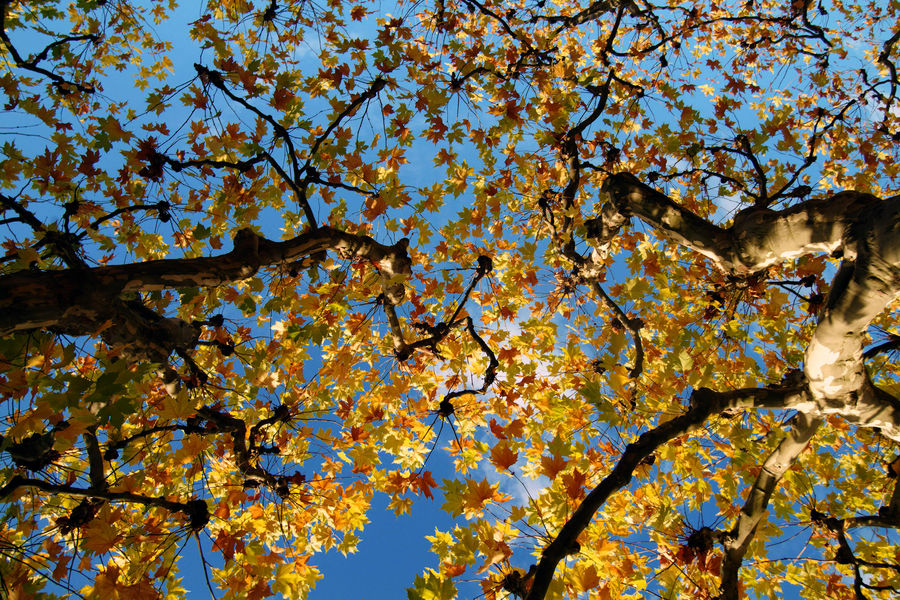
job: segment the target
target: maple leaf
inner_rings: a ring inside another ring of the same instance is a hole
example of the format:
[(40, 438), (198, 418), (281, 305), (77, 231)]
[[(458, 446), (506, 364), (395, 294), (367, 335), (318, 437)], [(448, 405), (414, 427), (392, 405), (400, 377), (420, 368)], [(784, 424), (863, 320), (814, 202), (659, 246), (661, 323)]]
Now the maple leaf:
[(490, 456), (491, 463), (501, 471), (509, 471), (509, 469), (518, 459), (518, 453), (511, 448), (507, 443), (502, 441), (492, 448)]
[[(878, 476), (886, 440), (898, 440), (895, 280), (880, 275), (896, 269), (897, 131), (895, 104), (896, 2), (759, 5), (736, 3), (618, 6), (608, 24), (606, 3), (529, 2), (526, 11), (496, 3), (434, 3), (394, 16), (371, 0), (321, 3), (313, 11), (275, 0), (205, 3), (191, 20), (177, 18), (171, 2), (142, 3), (139, 19), (104, 2), (43, 0), (35, 11), (11, 9), (4, 22), (3, 106), (19, 122), (1, 130), (0, 398), (8, 408), (0, 439), (7, 463), (4, 581), (14, 594), (41, 595), (78, 570), (86, 597), (143, 598), (156, 589), (178, 597), (179, 545), (158, 546), (159, 539), (208, 531), (226, 564), (210, 581), (229, 597), (307, 596), (319, 573), (305, 561), (330, 549), (352, 552), (377, 492), (400, 514), (433, 497), (436, 482), (426, 467), (450, 449), (455, 471), (442, 482), (443, 509), (459, 520), (432, 544), (440, 572), (425, 569), (410, 597), (611, 597), (630, 595), (775, 596), (785, 576), (808, 597), (853, 596), (853, 583), (871, 583), (871, 596), (890, 594), (889, 539), (861, 532), (835, 549), (834, 531), (849, 517), (841, 491), (867, 489), (851, 501), (858, 528), (890, 517), (899, 467), (888, 463), (889, 482)], [(698, 515), (733, 533), (723, 554), (671, 532)], [(813, 535), (802, 570), (769, 559), (781, 539)], [(646, 561), (618, 540), (644, 539), (650, 531), (661, 559)], [(175, 60), (174, 38), (207, 64)], [(508, 484), (524, 494), (496, 511)], [(482, 572), (480, 585), (458, 577), (471, 566)], [(665, 568), (677, 549), (682, 568)], [(813, 513), (798, 498), (819, 498)], [(525, 524), (550, 536), (521, 534)]]
[(579, 500), (584, 497), (585, 493), (584, 487), (586, 482), (586, 475), (576, 468), (570, 473), (564, 474), (561, 478), (567, 494), (572, 500)]
[(424, 471), (418, 479), (418, 488), (428, 499), (433, 499), (432, 489), (438, 485), (433, 478), (430, 471)]
[(466, 479), (461, 498), (462, 511), (466, 518), (474, 518), (480, 515), (485, 505), (490, 502), (504, 502), (510, 499), (510, 496), (503, 494), (499, 491), (499, 485), (490, 483), (485, 479), (478, 481)]
[(122, 539), (121, 535), (112, 524), (105, 519), (99, 516), (89, 522), (83, 529), (83, 538), (81, 544), (83, 548), (97, 554), (104, 554), (117, 545)]
[(588, 565), (583, 568), (576, 570), (573, 579), (578, 590), (585, 591), (592, 590), (598, 586), (600, 582), (600, 577), (595, 565)]
[(559, 472), (566, 468), (567, 464), (567, 460), (563, 457), (555, 454), (548, 456), (542, 456), (541, 461), (542, 473), (549, 478), (554, 479)]

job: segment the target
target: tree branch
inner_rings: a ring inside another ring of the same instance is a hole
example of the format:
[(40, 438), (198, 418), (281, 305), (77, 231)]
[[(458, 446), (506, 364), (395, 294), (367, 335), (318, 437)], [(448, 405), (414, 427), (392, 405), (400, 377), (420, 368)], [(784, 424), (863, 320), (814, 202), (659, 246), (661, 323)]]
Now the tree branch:
[(710, 258), (724, 271), (738, 276), (757, 272), (769, 266), (813, 252), (841, 252), (845, 258), (836, 276), (818, 324), (806, 349), (804, 371), (814, 406), (804, 406), (800, 411), (821, 414), (839, 414), (858, 425), (880, 428), (884, 435), (900, 441), (900, 400), (871, 385), (863, 361), (864, 333), (869, 323), (897, 296), (900, 289), (900, 236), (895, 235), (900, 219), (900, 196), (882, 200), (860, 192), (845, 191), (826, 199), (809, 200), (779, 211), (752, 209), (736, 217), (732, 226), (726, 229), (713, 225), (626, 172), (609, 177), (603, 186), (611, 201), (588, 228), (599, 253), (609, 244), (627, 217), (636, 216), (655, 228), (659, 234)]
[(178, 502), (159, 497), (150, 497), (128, 492), (116, 492), (105, 489), (85, 488), (76, 488), (65, 485), (59, 485), (18, 475), (14, 475), (7, 484), (0, 488), (0, 500), (3, 500), (21, 488), (32, 488), (54, 494), (88, 498), (99, 498), (109, 501), (128, 502), (164, 508), (172, 512), (180, 512), (185, 514), (189, 517), (192, 529), (201, 529), (208, 521), (208, 506), (204, 500), (192, 500), (184, 502)]
[(319, 259), (327, 249), (335, 252), (340, 258), (354, 261), (367, 260), (375, 264), (386, 281), (402, 287), (402, 282), (410, 272), (411, 262), (406, 249), (408, 241), (404, 239), (391, 246), (381, 245), (369, 236), (351, 234), (329, 227), (323, 227), (304, 233), (290, 240), (277, 242), (263, 238), (249, 229), (242, 229), (234, 236), (234, 250), (221, 256), (184, 259), (166, 259), (80, 270), (69, 269), (53, 271), (20, 271), (0, 278), (0, 336), (30, 329), (55, 327), (74, 335), (90, 335), (105, 321), (116, 316), (108, 300), (123, 294), (145, 291), (186, 287), (210, 287), (246, 279), (255, 274), (264, 265), (288, 264), (303, 259)]
[(94, 34), (73, 35), (64, 37), (51, 43), (36, 55), (26, 60), (20, 54), (8, 35), (6, 28), (6, 20), (7, 12), (10, 2), (8, 0), (0, 2), (0, 39), (18, 67), (44, 76), (51, 80), (60, 91), (69, 91), (70, 87), (84, 93), (92, 93), (96, 90), (93, 85), (70, 81), (38, 65), (38, 63), (46, 59), (50, 51), (55, 47), (73, 42), (84, 41), (98, 42), (100, 38)]
[(764, 462), (732, 531), (724, 537), (725, 556), (722, 564), (721, 599), (726, 600), (738, 600), (739, 569), (760, 522), (765, 514), (769, 499), (776, 486), (787, 470), (807, 446), (810, 439), (822, 423), (821, 419), (799, 412), (794, 419), (794, 425), (788, 434)]
[(634, 469), (647, 457), (659, 447), (675, 438), (698, 428), (714, 413), (724, 411), (730, 398), (737, 400), (737, 396), (718, 393), (702, 388), (694, 391), (690, 399), (690, 407), (687, 412), (642, 434), (636, 442), (629, 444), (611, 473), (587, 495), (550, 544), (545, 547), (535, 571), (533, 581), (525, 600), (541, 600), (545, 597), (557, 566), (565, 557), (571, 554), (579, 535), (590, 523), (596, 514), (613, 494), (630, 483)]
[[(644, 184), (631, 174), (619, 173), (608, 178), (602, 189), (610, 195), (611, 209), (604, 208), (600, 217), (609, 230), (617, 231), (625, 217), (636, 216), (656, 229), (658, 233), (711, 259), (721, 270), (739, 275), (754, 273), (785, 260), (816, 252), (832, 252), (843, 247), (850, 224), (880, 201), (873, 196), (853, 191), (841, 192), (827, 199), (809, 200), (779, 211), (765, 210), (752, 210), (735, 219), (733, 225), (726, 229), (713, 225), (660, 192)], [(608, 239), (598, 237), (596, 244), (608, 243)]]

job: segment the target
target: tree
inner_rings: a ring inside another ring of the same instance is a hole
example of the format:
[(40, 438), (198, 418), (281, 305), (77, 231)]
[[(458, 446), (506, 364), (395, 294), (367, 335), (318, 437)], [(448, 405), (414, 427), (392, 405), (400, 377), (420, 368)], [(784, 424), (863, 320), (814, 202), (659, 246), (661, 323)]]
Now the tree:
[[(900, 291), (898, 3), (786, 2), (500, 2), (476, 0), (398, 3), (223, 0), (200, 9), (163, 1), (0, 1), (5, 124), (0, 176), (4, 255), (0, 267), (0, 390), (2, 394), (0, 584), (9, 597), (180, 598), (179, 559), (191, 537), (199, 540), (211, 592), (220, 598), (304, 597), (318, 580), (317, 553), (354, 550), (374, 494), (387, 494), (397, 514), (438, 495), (458, 525), (431, 538), (437, 562), (411, 584), (411, 598), (446, 598), (474, 578), (483, 597), (768, 597), (786, 586), (806, 597), (885, 598), (897, 593), (900, 486), (896, 297)], [(438, 483), (431, 472), (435, 448), (452, 455), (457, 475)]]

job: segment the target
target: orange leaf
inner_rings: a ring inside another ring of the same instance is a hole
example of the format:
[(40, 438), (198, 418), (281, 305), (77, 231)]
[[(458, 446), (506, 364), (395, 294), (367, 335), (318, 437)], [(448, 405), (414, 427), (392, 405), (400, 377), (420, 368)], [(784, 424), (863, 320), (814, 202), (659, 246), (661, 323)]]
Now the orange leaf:
[(542, 473), (551, 479), (554, 479), (558, 473), (566, 467), (567, 463), (566, 459), (558, 455), (555, 454), (551, 456), (542, 456), (541, 459)]
[(471, 480), (467, 480), (467, 486), (463, 494), (462, 499), (463, 512), (467, 518), (473, 518), (478, 516), (481, 512), (485, 504), (492, 501), (499, 502), (503, 502), (511, 498), (507, 495), (500, 493), (498, 484), (491, 484), (485, 479), (478, 482)]
[(506, 442), (502, 441), (494, 446), (491, 451), (491, 462), (500, 470), (504, 470), (508, 471), (511, 466), (518, 460), (518, 453), (510, 448)]

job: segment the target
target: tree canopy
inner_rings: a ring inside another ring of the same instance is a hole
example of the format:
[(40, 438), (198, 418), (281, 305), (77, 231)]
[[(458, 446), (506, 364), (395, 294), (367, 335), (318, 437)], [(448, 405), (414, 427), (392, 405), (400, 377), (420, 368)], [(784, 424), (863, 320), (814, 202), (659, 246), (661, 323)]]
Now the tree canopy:
[[(216, 598), (305, 597), (318, 581), (321, 552), (355, 550), (376, 494), (402, 515), (416, 502), (435, 502), (456, 519), (452, 528), (435, 532), (410, 598), (710, 598), (769, 597), (790, 591), (809, 598), (888, 598), (900, 592), (900, 494), (897, 296), (900, 291), (899, 6), (898, 1), (402, 0), (223, 0), (179, 5), (173, 0), (0, 0), (4, 124), (0, 128), (0, 415), (0, 593), (10, 597), (182, 598), (182, 557), (199, 539), (207, 584)], [(452, 477), (433, 476), (434, 457), (448, 454), (455, 464)]]

